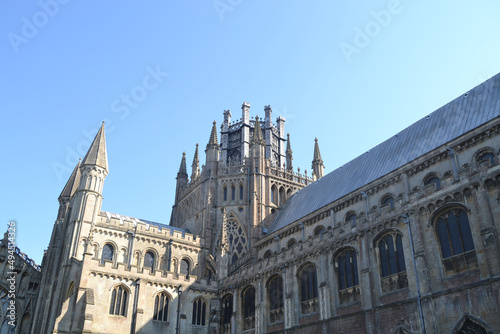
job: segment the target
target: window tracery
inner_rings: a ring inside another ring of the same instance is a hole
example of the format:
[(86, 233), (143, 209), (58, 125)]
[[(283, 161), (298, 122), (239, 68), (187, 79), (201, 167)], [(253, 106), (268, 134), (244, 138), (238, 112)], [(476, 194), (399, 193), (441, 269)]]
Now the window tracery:
[(407, 287), (408, 285), (402, 241), (402, 235), (396, 232), (391, 232), (384, 235), (378, 242), (378, 248), (380, 264), (382, 291), (387, 292)]
[(317, 275), (316, 268), (314, 264), (308, 264), (300, 271), (298, 276), (300, 285), (300, 290), (301, 310), (304, 315), (310, 314), (314, 313), (318, 311), (318, 296)]
[(472, 269), (477, 267), (477, 261), (475, 249), (471, 231), (467, 214), (463, 208), (455, 207), (446, 210), (438, 215), (435, 219), (435, 226), (440, 246), (443, 265), (446, 274), (448, 275)]
[(269, 320), (271, 325), (277, 323), (283, 322), (284, 316), (284, 311), (283, 280), (281, 276), (275, 276), (269, 281), (268, 285), (269, 307)]
[(199, 298), (194, 301), (193, 305), (192, 320), (192, 324), (198, 326), (206, 326), (206, 313), (207, 303), (204, 299), (200, 298)]
[(126, 288), (120, 285), (115, 287), (114, 287), (112, 291), (111, 298), (109, 314), (113, 315), (117, 315), (126, 317), (127, 309), (128, 296), (128, 292)]
[(164, 292), (161, 292), (156, 295), (155, 300), (155, 302), (153, 320), (166, 322), (168, 319), (168, 310), (170, 302), (170, 299), (168, 294)]
[(229, 250), (230, 254), (231, 264), (236, 262), (242, 255), (248, 251), (248, 245), (246, 233), (242, 227), (237, 221), (233, 219), (229, 219), (227, 223), (227, 229), (229, 246)]
[(243, 330), (247, 330), (255, 328), (255, 289), (252, 285), (244, 290), (242, 294), (243, 320)]
[(340, 304), (357, 301), (360, 296), (357, 262), (356, 253), (354, 249), (347, 249), (342, 252), (336, 257), (335, 264), (337, 271), (338, 280), (339, 300)]

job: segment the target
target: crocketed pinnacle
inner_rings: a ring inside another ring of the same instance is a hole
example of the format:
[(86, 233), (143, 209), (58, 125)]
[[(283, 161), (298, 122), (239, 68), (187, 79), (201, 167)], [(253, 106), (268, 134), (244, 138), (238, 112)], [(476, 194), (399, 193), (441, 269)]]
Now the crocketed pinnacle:
[(197, 142), (195, 152), (192, 164), (192, 173), (191, 178), (193, 179), (200, 175), (199, 158), (199, 152), (198, 154), (199, 149), (199, 145)]
[(177, 178), (187, 178), (188, 176), (187, 172), (186, 159), (186, 154), (184, 151), (183, 154), (180, 166), (179, 171), (177, 175)]
[(260, 125), (259, 118), (260, 117), (256, 116), (255, 121), (255, 125), (253, 139), (253, 143), (263, 145), (265, 145), (265, 141), (264, 141)]
[(80, 159), (77, 164), (75, 168), (69, 178), (64, 188), (59, 197), (59, 199), (69, 199), (73, 196), (77, 189), (79, 185), (80, 181), (80, 175), (81, 177), (80, 171), (81, 159)]
[(323, 164), (323, 162), (320, 151), (319, 147), (318, 140), (319, 139), (315, 138), (315, 142), (314, 153), (313, 162), (312, 160), (313, 165), (316, 164)]
[(209, 141), (206, 147), (207, 150), (212, 149), (219, 149), (217, 134), (216, 122), (214, 121)]
[(290, 134), (288, 132), (287, 134), (287, 143), (286, 154), (292, 154), (293, 152), (291, 148)]
[(82, 161), (81, 165), (91, 165), (98, 166), (104, 168), (108, 173), (108, 165), (107, 156), (105, 135), (104, 126), (104, 122), (103, 122), (87, 153)]

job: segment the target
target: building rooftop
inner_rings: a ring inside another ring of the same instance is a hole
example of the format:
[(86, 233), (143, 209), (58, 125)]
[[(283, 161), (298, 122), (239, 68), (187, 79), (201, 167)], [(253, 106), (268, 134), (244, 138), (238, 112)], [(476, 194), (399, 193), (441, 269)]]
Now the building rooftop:
[(478, 127), (487, 122), (500, 116), (500, 73), (462, 95), (380, 144), (299, 191), (288, 200), (283, 209), (271, 226), (269, 233), (274, 232), (370, 183), (407, 164), (427, 153)]

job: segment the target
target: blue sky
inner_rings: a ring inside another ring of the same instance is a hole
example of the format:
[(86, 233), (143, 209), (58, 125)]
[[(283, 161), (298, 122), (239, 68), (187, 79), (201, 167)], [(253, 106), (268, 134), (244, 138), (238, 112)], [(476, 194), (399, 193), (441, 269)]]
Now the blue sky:
[(264, 116), (264, 105), (272, 105), (273, 117), (284, 116), (294, 152), (294, 167), (310, 170), (315, 136), (319, 142), (327, 172), (332, 171), (492, 76), (500, 72), (500, 3), (496, 1), (369, 1), (260, 1), (238, 0), (180, 1), (101, 1), (53, 0), (31, 1), (4, 0), (0, 4), (0, 74), (0, 95), (2, 102), (1, 142), (3, 190), (0, 194), (0, 221), (5, 227), (10, 220), (16, 220), (18, 227), (17, 242), (22, 251), (39, 263), (48, 244), (58, 208), (57, 199), (78, 158), (82, 157), (102, 121), (106, 120), (108, 158), (110, 171), (104, 185), (103, 210), (168, 224), (174, 198), (175, 178), (184, 150), (190, 167), (196, 143), (204, 150), (214, 120), (221, 124), (223, 109), (232, 109), (233, 119), (241, 118), (241, 105), (245, 100), (251, 104), (251, 116)]

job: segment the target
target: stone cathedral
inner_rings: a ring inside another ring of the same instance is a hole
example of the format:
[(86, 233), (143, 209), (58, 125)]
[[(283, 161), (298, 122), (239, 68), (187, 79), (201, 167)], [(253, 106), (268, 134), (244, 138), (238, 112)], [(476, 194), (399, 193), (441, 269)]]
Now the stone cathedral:
[[(250, 115), (250, 104), (244, 103), (238, 116), (225, 109), (220, 127), (214, 122), (205, 145), (195, 147), (190, 171), (184, 152), (176, 178), (175, 200), (168, 225), (102, 210), (102, 190), (109, 171), (104, 123), (86, 155), (75, 168), (59, 198), (59, 208), (49, 246), (40, 269), (19, 251), (18, 286), (18, 326), (9, 332), (4, 307), (0, 320), (0, 333), (224, 333), (390, 333), (500, 333), (500, 73), (464, 94), (346, 164), (325, 175), (317, 138), (314, 144), (311, 174), (294, 169), (291, 137), (285, 132), (285, 118), (273, 119), (271, 106), (265, 106), (262, 117)], [(5, 303), (6, 279), (6, 241), (0, 243), (1, 301)]]

